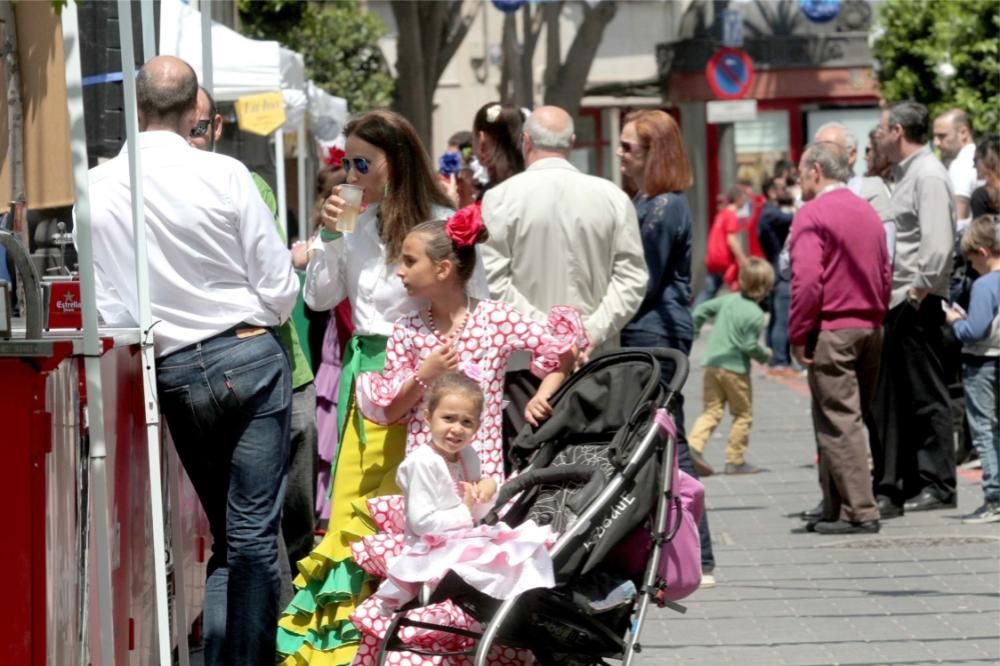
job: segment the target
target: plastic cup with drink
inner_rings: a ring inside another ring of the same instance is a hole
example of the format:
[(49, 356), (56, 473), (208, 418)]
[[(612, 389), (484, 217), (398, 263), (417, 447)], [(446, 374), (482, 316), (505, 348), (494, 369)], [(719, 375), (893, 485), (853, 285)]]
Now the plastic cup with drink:
[(337, 219), (336, 223), (338, 231), (350, 233), (354, 231), (362, 202), (363, 188), (359, 186), (348, 184), (344, 184), (339, 187), (337, 194), (344, 202), (344, 206)]

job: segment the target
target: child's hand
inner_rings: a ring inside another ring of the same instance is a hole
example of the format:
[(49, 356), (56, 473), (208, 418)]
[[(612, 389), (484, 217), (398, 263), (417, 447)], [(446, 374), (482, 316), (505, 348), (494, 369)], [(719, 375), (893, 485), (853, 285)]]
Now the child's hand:
[(960, 320), (965, 319), (964, 313), (953, 307), (946, 310), (945, 313), (946, 320), (949, 325), (951, 325)]
[(536, 427), (543, 421), (550, 417), (552, 413), (552, 408), (548, 401), (548, 396), (540, 394), (536, 394), (528, 403), (525, 408), (524, 416), (527, 422), (533, 426)]
[(417, 375), (422, 382), (428, 385), (432, 383), (448, 370), (452, 370), (458, 368), (459, 357), (458, 353), (453, 346), (446, 344), (442, 344), (434, 349), (421, 364), (418, 370)]
[(464, 505), (471, 511), (477, 502), (478, 489), (476, 484), (462, 481), (458, 484), (462, 491)]
[(491, 500), (495, 495), (497, 491), (497, 482), (491, 477), (483, 477), (476, 485), (479, 503), (485, 503)]

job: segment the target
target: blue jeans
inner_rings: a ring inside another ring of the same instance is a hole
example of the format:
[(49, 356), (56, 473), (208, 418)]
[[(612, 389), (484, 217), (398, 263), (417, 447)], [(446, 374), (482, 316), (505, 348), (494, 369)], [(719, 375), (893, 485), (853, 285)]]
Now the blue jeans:
[[(621, 347), (657, 347), (675, 349), (689, 356), (692, 340), (669, 337), (651, 332), (626, 328), (621, 334)], [(677, 428), (678, 464), (680, 468), (695, 478), (699, 478), (691, 459), (686, 434), (683, 405), (684, 405), (683, 395), (678, 393), (675, 403), (674, 416)], [(707, 572), (713, 570), (715, 565), (706, 507), (698, 526), (701, 548), (702, 569)], [(661, 382), (665, 386), (672, 376), (673, 367), (662, 367)]]
[(769, 364), (773, 366), (791, 366), (788, 326), (791, 301), (790, 285), (789, 281), (779, 279), (775, 284), (771, 300), (770, 318), (767, 331), (767, 341), (773, 352), (772, 358)]
[(710, 273), (706, 274), (702, 289), (694, 300), (694, 308), (702, 303), (715, 297), (723, 285), (724, 277), (724, 273)]
[(204, 606), (205, 664), (273, 664), (275, 660), (275, 628), (278, 616), (279, 574), (278, 552), (279, 522), (286, 480), (292, 390), (289, 361), (276, 334), (269, 332), (242, 340), (231, 330), (163, 357), (158, 363), (157, 380), (161, 408), (182, 463), (193, 484), (209, 520), (214, 543), (208, 564)]
[(982, 486), (985, 501), (1000, 504), (1000, 431), (1000, 422), (998, 422), (998, 389), (1000, 358), (963, 356), (963, 383), (965, 391), (965, 405), (973, 444), (978, 452), (982, 463)]

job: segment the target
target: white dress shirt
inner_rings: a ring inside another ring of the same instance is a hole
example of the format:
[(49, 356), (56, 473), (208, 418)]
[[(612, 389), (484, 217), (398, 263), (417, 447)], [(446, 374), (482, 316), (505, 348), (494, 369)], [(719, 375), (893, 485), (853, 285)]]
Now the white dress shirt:
[(955, 196), (970, 199), (972, 193), (980, 184), (975, 166), (975, 157), (976, 147), (975, 143), (969, 143), (961, 149), (948, 166), (948, 175), (951, 182), (953, 191)]
[[(392, 333), (394, 323), (402, 316), (427, 306), (428, 302), (410, 297), (397, 274), (398, 264), (386, 264), (384, 244), (378, 235), (376, 217), (378, 204), (368, 206), (358, 217), (355, 230), (335, 240), (324, 242), (318, 235), (311, 243), (304, 287), (304, 300), (311, 309), (320, 311), (332, 309), (345, 298), (350, 297), (355, 336), (378, 335), (389, 337)], [(477, 251), (477, 262), (466, 289), (470, 296), (481, 300), (489, 297), (482, 261)], [(434, 208), (431, 219), (445, 218), (452, 213), (448, 209)]]
[(608, 180), (583, 174), (565, 159), (545, 158), (486, 192), (481, 213), (490, 235), (483, 252), (492, 297), (512, 304), (519, 311), (543, 322), (554, 305), (569, 305), (581, 311), (594, 348), (617, 348), (619, 332), (636, 313), (646, 293), (648, 272), (634, 206), (626, 194)]
[[(156, 354), (162, 356), (215, 335), (242, 323), (260, 326), (276, 326), (288, 318), (295, 303), (298, 287), (289, 252), (279, 238), (273, 219), (245, 166), (227, 156), (194, 149), (177, 133), (151, 130), (138, 135), (142, 168), (150, 294)], [(127, 146), (116, 157), (90, 170), (90, 193), (98, 309), (107, 326), (137, 327), (138, 309)]]

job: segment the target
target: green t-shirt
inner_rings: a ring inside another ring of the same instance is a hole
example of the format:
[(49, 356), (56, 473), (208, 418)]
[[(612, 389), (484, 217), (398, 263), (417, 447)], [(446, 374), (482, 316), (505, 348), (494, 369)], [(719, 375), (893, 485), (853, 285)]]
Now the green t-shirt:
[[(300, 343), (299, 334), (293, 321), (294, 317), (294, 312), (292, 317), (279, 327), (279, 335), (285, 347), (289, 352), (292, 371), (292, 384), (294, 390), (313, 382), (314, 376), (308, 359)], [(277, 202), (272, 190), (265, 180), (256, 173), (250, 172), (262, 198), (274, 217), (279, 234), (284, 242), (286, 239), (278, 221), (277, 208)], [(302, 291), (300, 290), (297, 299), (295, 309), (301, 311), (303, 307)]]
[(759, 305), (741, 294), (735, 293), (718, 297), (705, 302), (695, 308), (693, 315), (696, 336), (706, 321), (714, 318), (715, 322), (709, 337), (703, 360), (703, 366), (720, 368), (741, 374), (750, 374), (750, 357), (762, 363), (768, 361), (769, 353), (758, 341), (764, 325), (764, 314)]

